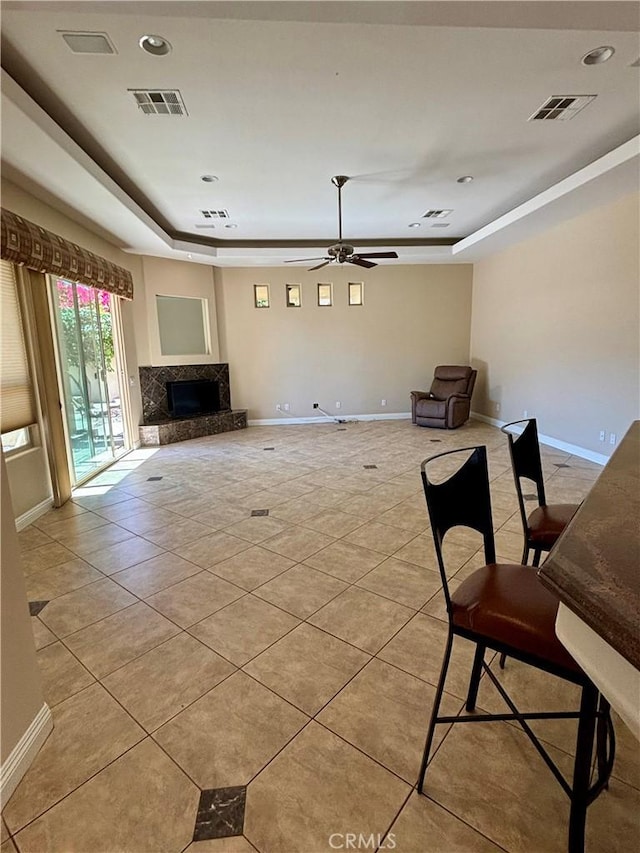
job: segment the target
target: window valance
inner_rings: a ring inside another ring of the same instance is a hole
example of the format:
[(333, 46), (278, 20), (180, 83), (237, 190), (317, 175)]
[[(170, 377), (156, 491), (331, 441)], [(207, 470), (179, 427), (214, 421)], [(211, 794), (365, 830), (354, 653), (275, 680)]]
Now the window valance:
[(64, 278), (106, 291), (126, 299), (133, 299), (133, 284), (131, 272), (29, 221), (2, 207), (1, 216), (1, 257), (16, 264), (25, 266), (30, 269)]

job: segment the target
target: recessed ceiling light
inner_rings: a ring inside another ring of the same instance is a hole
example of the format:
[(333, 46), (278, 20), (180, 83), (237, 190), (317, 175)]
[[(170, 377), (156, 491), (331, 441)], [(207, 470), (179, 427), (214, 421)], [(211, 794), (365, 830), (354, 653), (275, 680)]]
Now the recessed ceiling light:
[(230, 223), (225, 225), (225, 227), (229, 229), (234, 229), (238, 227), (237, 224), (234, 224)]
[(172, 49), (171, 44), (162, 36), (149, 34), (142, 36), (139, 40), (139, 46), (148, 53), (157, 56), (167, 55)]
[(201, 176), (201, 180), (208, 183), (215, 182), (219, 180), (217, 176), (208, 174), (204, 174), (206, 175)]
[(611, 46), (601, 46), (591, 51), (582, 57), (581, 63), (585, 65), (595, 65), (604, 63), (614, 55), (615, 49)]
[(408, 227), (413, 228), (421, 227), (421, 223), (417, 222), (413, 222), (408, 225)]
[(473, 181), (474, 177), (470, 175), (466, 175), (458, 178), (457, 179), (457, 183), (465, 184)]

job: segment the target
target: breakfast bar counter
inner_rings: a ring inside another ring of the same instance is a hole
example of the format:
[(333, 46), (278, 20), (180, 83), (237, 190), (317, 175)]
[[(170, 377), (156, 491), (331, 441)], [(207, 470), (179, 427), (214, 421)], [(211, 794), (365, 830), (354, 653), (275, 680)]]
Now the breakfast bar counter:
[(640, 421), (634, 421), (588, 495), (554, 547), (539, 572), (540, 581), (558, 596), (561, 602), (556, 623), (556, 634), (636, 735), (640, 737)]

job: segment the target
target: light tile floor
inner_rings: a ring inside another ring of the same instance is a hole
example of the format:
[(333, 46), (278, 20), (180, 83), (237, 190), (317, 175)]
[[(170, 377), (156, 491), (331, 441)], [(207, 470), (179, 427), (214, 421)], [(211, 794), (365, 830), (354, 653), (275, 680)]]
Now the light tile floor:
[[(3, 812), (1, 852), (167, 853), (313, 853), (341, 849), (395, 849), (405, 853), (564, 852), (569, 804), (517, 725), (506, 723), (440, 729), (424, 798), (414, 788), (446, 634), (444, 604), (419, 474), (420, 460), (443, 450), (483, 443), (488, 447), (498, 559), (520, 562), (522, 536), (506, 442), (497, 429), (473, 421), (453, 433), (418, 428), (403, 420), (332, 425), (262, 427), (133, 453), (20, 534), (29, 599), (48, 602), (32, 620), (46, 697), (53, 711), (55, 729)], [(638, 744), (618, 722), (618, 758), (610, 787), (589, 810), (588, 853), (633, 850), (640, 846), (640, 776)], [(576, 689), (511, 661), (499, 676), (524, 708), (550, 709), (575, 704)], [(585, 496), (600, 470), (598, 465), (542, 447), (549, 501), (577, 502)], [(234, 837), (192, 842), (201, 789), (234, 789), (214, 795), (235, 804), (241, 800), (246, 785), (245, 819), (233, 817)], [(479, 536), (455, 530), (445, 545), (452, 589), (481, 562)], [(459, 713), (465, 696), (473, 649), (458, 640), (443, 703), (449, 714)], [(554, 722), (536, 726), (560, 765), (570, 771), (575, 724)], [(502, 701), (484, 678), (478, 704), (493, 711)]]

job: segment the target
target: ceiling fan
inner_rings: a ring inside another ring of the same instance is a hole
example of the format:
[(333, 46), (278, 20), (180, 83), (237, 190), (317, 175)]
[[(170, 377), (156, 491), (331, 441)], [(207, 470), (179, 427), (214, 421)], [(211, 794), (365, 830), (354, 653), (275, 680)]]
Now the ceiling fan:
[(353, 245), (344, 242), (342, 238), (342, 215), (341, 194), (342, 188), (349, 179), (347, 176), (339, 175), (331, 178), (332, 183), (338, 188), (338, 203), (339, 237), (338, 242), (328, 247), (326, 256), (321, 257), (289, 260), (284, 263), (307, 262), (321, 259), (321, 263), (309, 269), (311, 271), (321, 268), (335, 261), (341, 264), (348, 263), (367, 268), (374, 268), (377, 264), (367, 259), (374, 258), (398, 258), (396, 251), (384, 252), (356, 253)]

